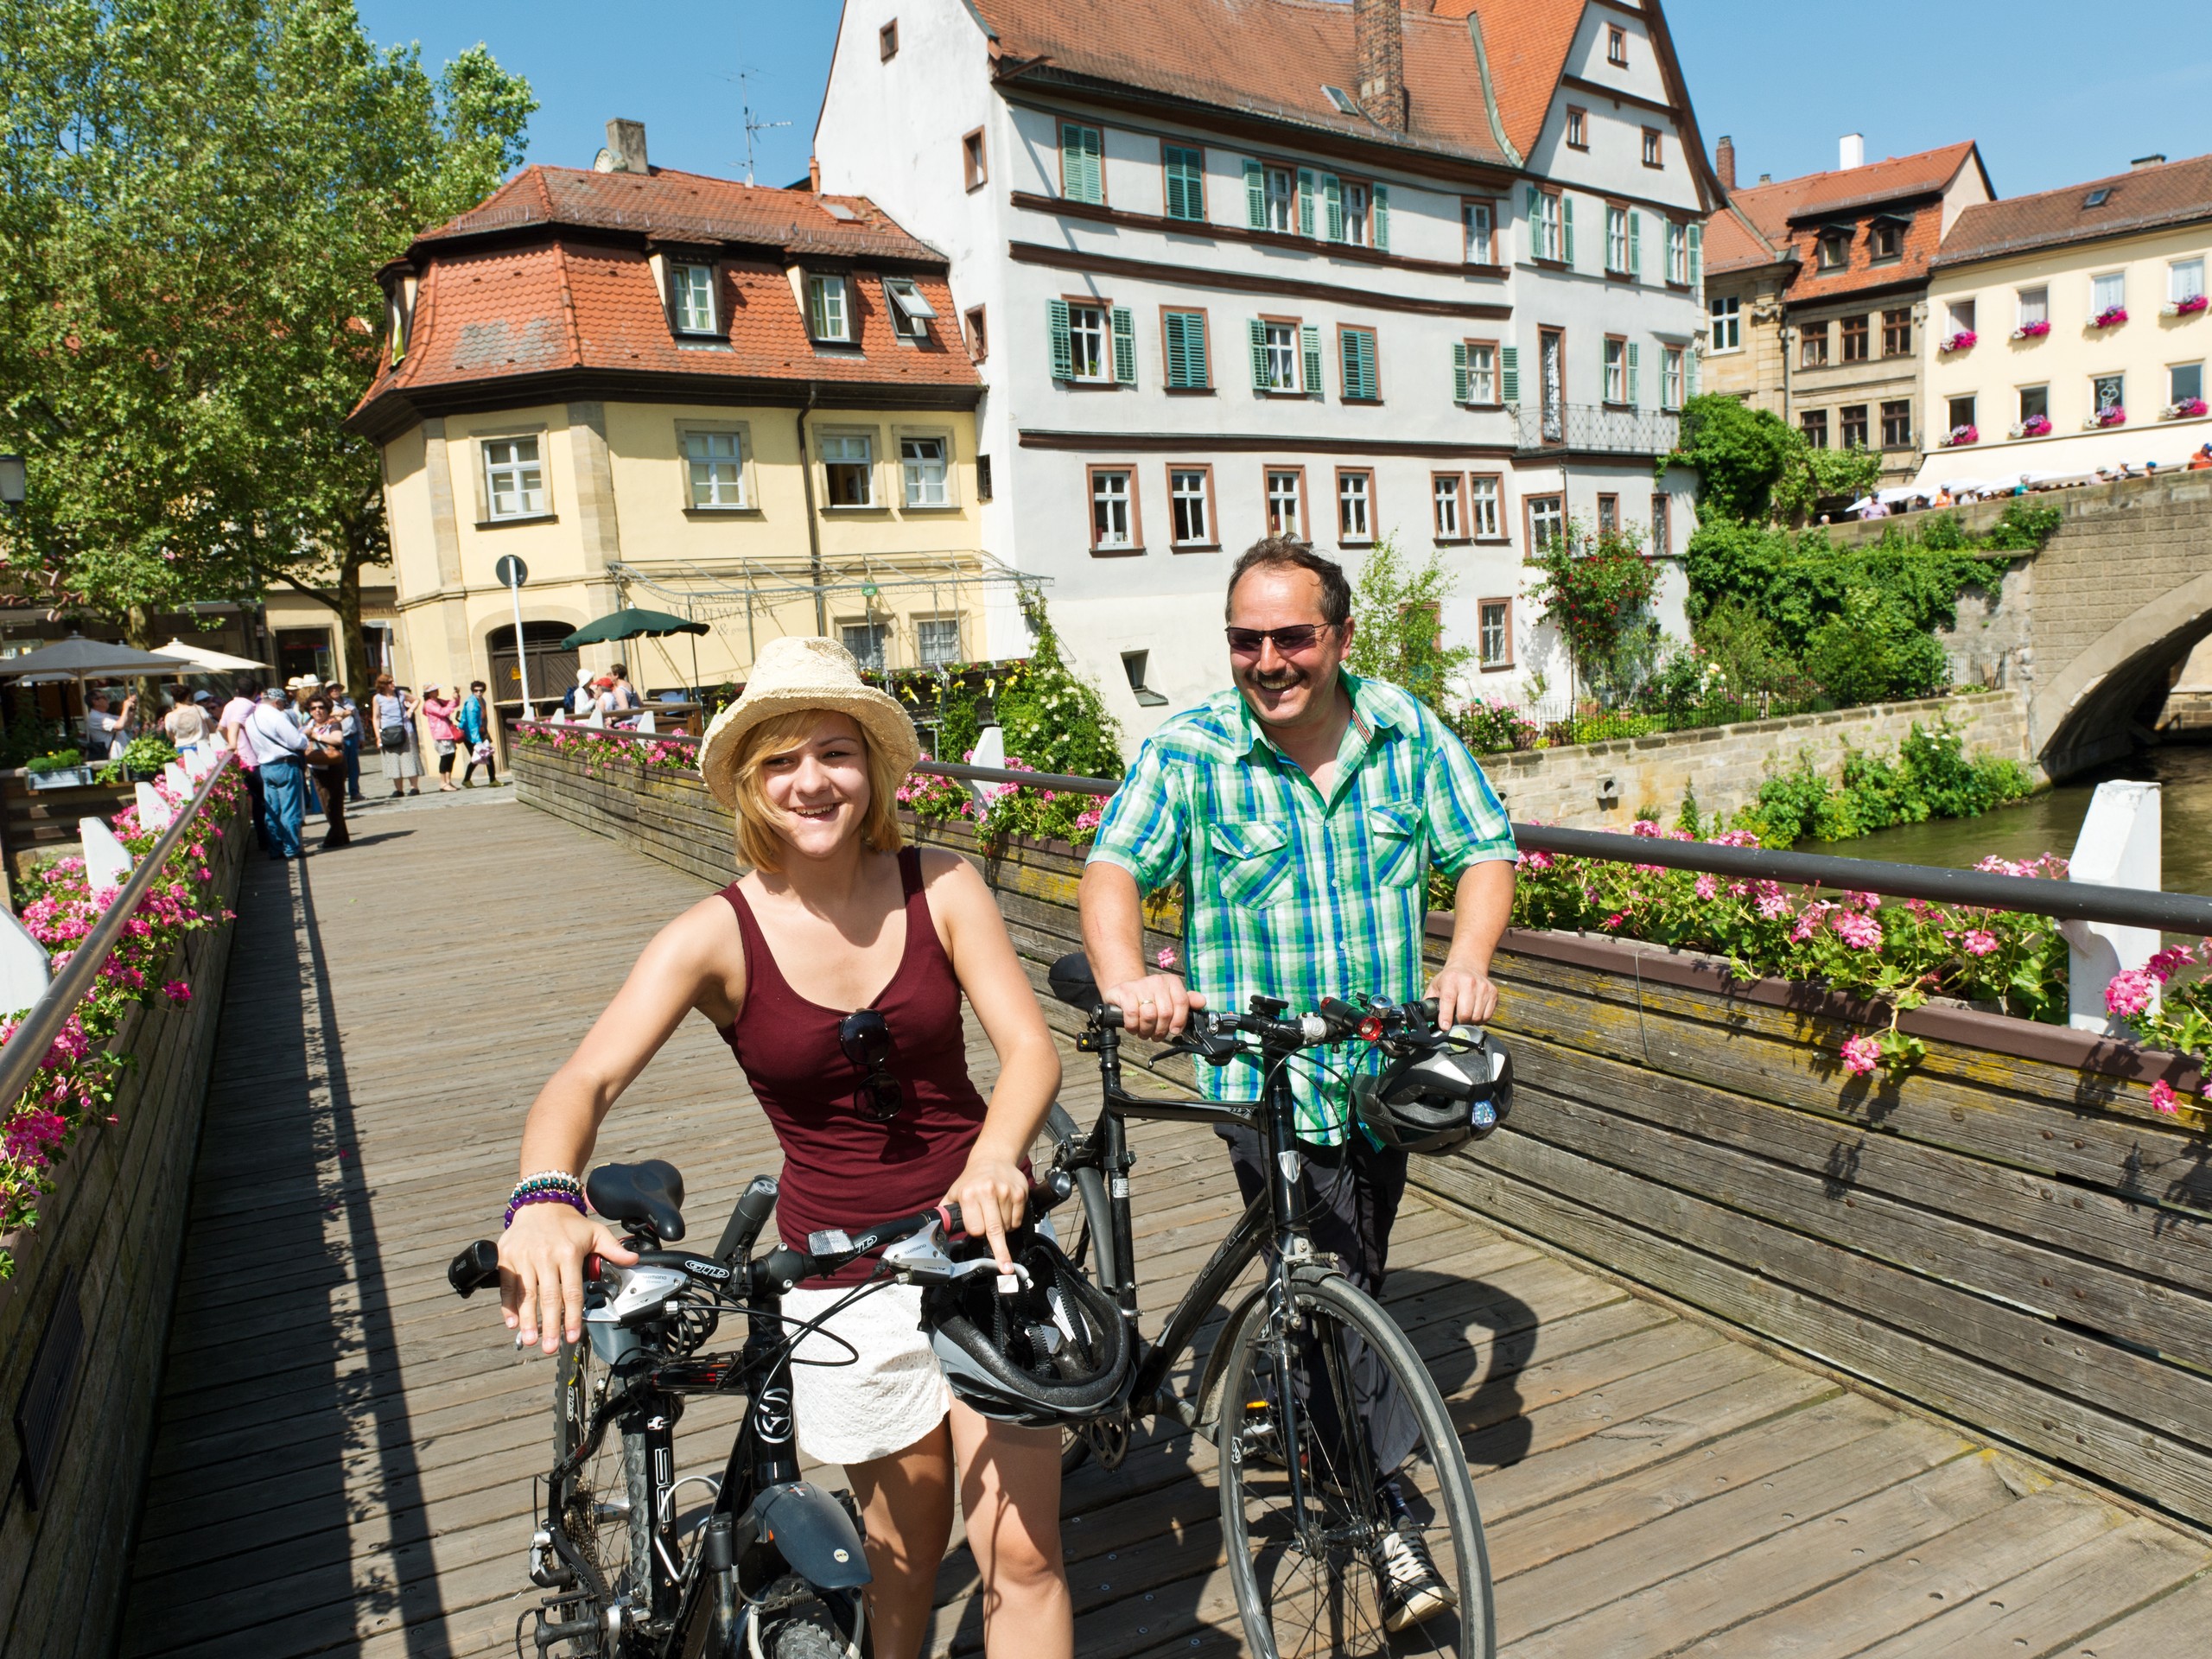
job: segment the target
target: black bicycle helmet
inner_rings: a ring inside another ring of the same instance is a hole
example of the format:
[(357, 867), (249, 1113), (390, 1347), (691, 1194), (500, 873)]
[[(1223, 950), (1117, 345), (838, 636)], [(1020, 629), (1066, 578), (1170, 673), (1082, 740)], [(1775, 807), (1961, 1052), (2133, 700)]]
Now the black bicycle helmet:
[[(922, 1320), (953, 1394), (987, 1417), (1041, 1428), (1080, 1423), (1113, 1408), (1127, 1384), (1132, 1366), (1128, 1329), (1116, 1305), (1038, 1230), (1023, 1226), (1007, 1235), (1010, 1255), (1027, 1274), (1027, 1283), (1008, 1293), (996, 1273), (978, 1273), (925, 1290)], [(953, 1249), (957, 1260), (988, 1255), (988, 1243), (978, 1239)]]
[(1460, 1026), (1452, 1034), (1471, 1045), (1395, 1059), (1381, 1074), (1355, 1078), (1351, 1099), (1357, 1117), (1382, 1145), (1409, 1153), (1442, 1154), (1473, 1139), (1486, 1138), (1510, 1113), (1513, 1085), (1510, 1058), (1497, 1040), (1484, 1032)]

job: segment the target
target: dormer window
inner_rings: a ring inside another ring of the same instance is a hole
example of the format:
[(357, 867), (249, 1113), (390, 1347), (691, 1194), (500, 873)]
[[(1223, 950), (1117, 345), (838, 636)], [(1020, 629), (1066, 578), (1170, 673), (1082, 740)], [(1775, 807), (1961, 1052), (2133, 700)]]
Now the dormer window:
[(1902, 257), (1904, 222), (1895, 219), (1883, 219), (1873, 221), (1870, 230), (1870, 258), (1876, 263), (1897, 260)]
[(669, 267), (675, 326), (678, 332), (693, 334), (711, 334), (717, 332), (715, 300), (714, 268), (705, 264), (673, 264)]
[(805, 278), (808, 327), (811, 339), (817, 343), (849, 344), (854, 342), (845, 276), (837, 274), (809, 273)]
[(929, 338), (928, 324), (937, 315), (914, 279), (908, 277), (884, 277), (882, 286), (887, 312), (892, 321), (894, 333), (904, 338), (918, 340)]
[(1824, 271), (1841, 269), (1847, 264), (1852, 232), (1840, 227), (1827, 229), (1821, 232), (1818, 241), (1818, 268)]
[(391, 340), (391, 362), (395, 367), (404, 359), (407, 347), (407, 313), (403, 299), (395, 292), (388, 297), (388, 330)]

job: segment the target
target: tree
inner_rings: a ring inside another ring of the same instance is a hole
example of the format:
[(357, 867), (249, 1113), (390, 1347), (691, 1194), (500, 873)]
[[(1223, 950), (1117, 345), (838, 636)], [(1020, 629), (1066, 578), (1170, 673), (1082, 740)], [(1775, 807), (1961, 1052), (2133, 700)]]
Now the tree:
[(1473, 650), (1464, 645), (1446, 645), (1441, 626), (1441, 610), (1455, 583), (1436, 553), (1420, 567), (1411, 566), (1395, 548), (1394, 537), (1387, 536), (1375, 544), (1361, 569), (1353, 590), (1354, 635), (1348, 664), (1355, 673), (1382, 679), (1411, 692), (1449, 721), (1452, 683), (1473, 658)]
[(1817, 500), (1839, 495), (1859, 496), (1873, 487), (1880, 474), (1880, 454), (1861, 447), (1839, 450), (1816, 448), (1770, 411), (1751, 409), (1732, 396), (1711, 394), (1691, 399), (1683, 411), (1679, 447), (1670, 463), (1692, 465), (1700, 474), (1700, 519), (1721, 518), (1744, 524), (1801, 521), (1811, 514)]
[(381, 53), (363, 36), (350, 0), (0, 0), (7, 124), (0, 156), (0, 444), (29, 459), (33, 495), (5, 550), (16, 589), (115, 614), (134, 644), (149, 645), (154, 611), (197, 599), (257, 600), (273, 580), (312, 591), (340, 615), (350, 682), (365, 690), (359, 635), (360, 570), (389, 559), (376, 449), (339, 426), (374, 370), (381, 303), (374, 273), (417, 232), (477, 200), (518, 161), (531, 95), (478, 47), (431, 80), (412, 48)]
[(1641, 548), (1641, 531), (1633, 527), (1590, 533), (1572, 521), (1562, 534), (1546, 544), (1535, 562), (1544, 579), (1532, 596), (1568, 645), (1571, 669), (1603, 694), (1612, 693), (1614, 700), (1655, 665), (1660, 639), (1649, 607), (1658, 582), (1656, 563)]

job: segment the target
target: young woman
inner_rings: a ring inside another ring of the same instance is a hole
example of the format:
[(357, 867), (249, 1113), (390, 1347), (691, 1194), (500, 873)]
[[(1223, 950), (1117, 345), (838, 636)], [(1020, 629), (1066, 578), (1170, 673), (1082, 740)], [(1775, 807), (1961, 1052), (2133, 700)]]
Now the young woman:
[[(415, 720), (416, 705), (411, 695), (396, 685), (390, 673), (377, 676), (372, 710), (372, 735), (379, 746), (385, 778), (392, 784), (391, 797), (397, 799), (403, 793), (419, 794), (419, 780), (423, 774)], [(385, 734), (397, 730), (402, 742), (397, 749), (384, 747)]]
[[(853, 1230), (950, 1198), (1005, 1263), (1005, 1232), (1024, 1216), (1028, 1182), (1020, 1166), (1059, 1084), (1058, 1058), (995, 906), (974, 868), (954, 854), (902, 849), (894, 791), (918, 754), (912, 725), (890, 696), (863, 685), (852, 657), (826, 639), (783, 637), (763, 648), (743, 697), (715, 719), (701, 747), (702, 775), (735, 816), (738, 851), (753, 871), (663, 928), (580, 1047), (540, 1092), (525, 1124), (518, 1196), (532, 1188), (500, 1242), (503, 1313), (519, 1341), (551, 1354), (582, 1334), (581, 1266), (588, 1253), (633, 1261), (568, 1191), (588, 1168), (600, 1121), (678, 1025), (696, 1010), (728, 1040), (785, 1151), (777, 1224), (785, 1239), (834, 1226)], [(935, 1577), (950, 1535), (955, 1483), (984, 1588), (987, 1652), (995, 1659), (1070, 1659), (1072, 1613), (1058, 1540), (1059, 1434), (993, 1421), (952, 1398), (918, 1322), (919, 1290), (892, 1286), (860, 1299), (825, 1326), (860, 1351), (857, 1363), (793, 1366), (799, 1449), (844, 1466), (865, 1519), (869, 1563), (868, 1621), (877, 1659), (913, 1659), (927, 1630)], [(883, 1015), (900, 1106), (885, 1122), (878, 1093), (841, 1042), (840, 1027), (862, 1009)], [(964, 993), (998, 1055), (1000, 1073), (987, 1107), (966, 1072), (959, 1001)], [(869, 1273), (868, 1262), (785, 1297), (786, 1313), (814, 1318)]]

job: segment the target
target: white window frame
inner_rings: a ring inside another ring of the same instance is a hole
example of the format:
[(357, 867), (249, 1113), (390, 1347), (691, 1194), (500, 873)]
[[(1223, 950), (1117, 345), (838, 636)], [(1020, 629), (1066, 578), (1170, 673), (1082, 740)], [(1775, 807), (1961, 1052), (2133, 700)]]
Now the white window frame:
[(1488, 265), (1497, 264), (1497, 213), (1495, 202), (1491, 200), (1462, 200), (1463, 238), (1463, 259), (1465, 263)]
[[(750, 512), (754, 509), (749, 432), (745, 427), (680, 423), (677, 429), (678, 449), (683, 463), (684, 502), (687, 511), (703, 512)], [(726, 455), (715, 452), (725, 443), (732, 452)], [(707, 453), (693, 454), (695, 442)], [(708, 499), (701, 499), (702, 484)]]
[[(957, 613), (951, 615), (917, 616), (914, 620), (917, 659), (922, 667), (936, 667), (963, 662), (962, 639), (962, 620)], [(950, 629), (951, 655), (933, 652), (927, 642), (927, 630), (943, 630)]]
[(1366, 545), (1375, 540), (1373, 474), (1370, 468), (1339, 469), (1337, 474), (1338, 526), (1339, 544)]
[[(902, 505), (907, 510), (936, 511), (957, 508), (959, 505), (956, 490), (953, 444), (950, 433), (936, 430), (899, 430), (894, 433), (899, 461)], [(932, 480), (925, 469), (926, 462), (909, 454), (909, 446), (935, 445), (938, 450), (934, 481), (936, 499), (928, 499)]]
[(1469, 406), (1490, 406), (1498, 404), (1497, 345), (1490, 341), (1468, 341), (1466, 345), (1468, 372)]
[[(1090, 546), (1093, 551), (1125, 551), (1135, 549), (1134, 499), (1135, 473), (1134, 468), (1098, 467), (1090, 471), (1089, 480), (1091, 519)], [(1113, 480), (1119, 480), (1119, 492), (1105, 487)], [(1111, 522), (1119, 516), (1118, 535), (1110, 531)], [(1102, 522), (1109, 528), (1102, 532)]]
[[(1169, 491), (1169, 526), (1171, 544), (1182, 547), (1207, 546), (1217, 543), (1213, 524), (1210, 470), (1203, 466), (1170, 466), (1167, 471)], [(1185, 505), (1192, 504), (1197, 534), (1184, 534)]]
[(1341, 181), (1341, 221), (1344, 245), (1364, 247), (1372, 245), (1373, 188), (1368, 182), (1346, 179)]
[(1540, 189), (1537, 194), (1537, 210), (1531, 226), (1532, 257), (1563, 263), (1561, 194)]
[[(502, 522), (550, 516), (550, 497), (545, 486), (544, 445), (542, 433), (486, 436), (479, 439), (487, 521)], [(501, 505), (504, 481), (506, 505)], [(525, 445), (531, 452), (525, 456), (522, 452)]]
[(1624, 337), (1608, 336), (1603, 340), (1602, 353), (1603, 376), (1602, 397), (1605, 403), (1624, 406), (1627, 402), (1627, 365), (1628, 344)]
[(1684, 287), (1688, 286), (1688, 228), (1681, 221), (1667, 220), (1667, 278), (1669, 283)]
[[(2092, 274), (2089, 317), (2092, 321), (2107, 309), (2114, 307), (2126, 308), (2126, 270), (2117, 270)], [(2108, 285), (2112, 296), (2110, 299), (2104, 298)]]
[[(874, 429), (816, 429), (818, 465), (822, 467), (823, 511), (830, 512), (853, 512), (880, 510), (882, 504), (876, 485), (876, 434)], [(833, 467), (859, 466), (868, 489), (865, 500), (842, 502), (834, 500)], [(845, 449), (853, 443), (863, 445), (862, 458), (855, 461)], [(833, 458), (833, 445), (837, 452)]]
[(2023, 327), (2038, 323), (2047, 324), (2050, 321), (2049, 288), (2047, 284), (2016, 289), (2016, 327)]
[(1946, 302), (1951, 334), (1977, 332), (1976, 321), (1977, 308), (1975, 300), (1971, 297), (1964, 297)]
[[(1962, 427), (1979, 427), (1978, 395), (1974, 393), (1947, 395), (1947, 429), (1954, 431)], [(1963, 420), (1957, 418), (1962, 404), (1967, 417)]]
[(1682, 405), (1686, 369), (1686, 351), (1682, 346), (1662, 343), (1661, 364), (1661, 405), (1663, 410), (1679, 410)]
[[(1262, 319), (1263, 346), (1268, 367), (1270, 384), (1267, 390), (1274, 393), (1303, 395), (1306, 390), (1303, 382), (1303, 357), (1300, 324)], [(1290, 368), (1287, 382), (1278, 379), (1277, 372), (1281, 362), (1287, 360)], [(1277, 339), (1279, 333), (1284, 338), (1279, 345)]]
[(920, 341), (930, 337), (930, 323), (938, 315), (925, 296), (921, 291), (917, 279), (909, 276), (885, 276), (880, 281), (887, 312), (895, 336)]
[[(1511, 643), (1511, 601), (1507, 599), (1479, 600), (1478, 605), (1478, 666), (1484, 668), (1498, 668), (1510, 666), (1512, 661)], [(1491, 617), (1497, 613), (1495, 651), (1493, 645)]]
[(718, 333), (715, 267), (709, 263), (688, 261), (670, 263), (669, 270), (673, 299), (672, 310), (677, 332), (694, 335), (711, 335)]
[(2167, 404), (2171, 406), (2177, 406), (2185, 400), (2180, 394), (2174, 378), (2176, 375), (2185, 371), (2195, 371), (2198, 381), (2197, 391), (2188, 395), (2191, 399), (2202, 399), (2204, 396), (2204, 363), (2201, 360), (2166, 365), (2169, 382)]
[[(1565, 537), (1567, 522), (1564, 496), (1557, 492), (1529, 496), (1528, 505), (1530, 545), (1529, 551), (1531, 557), (1541, 553), (1554, 540)], [(1551, 534), (1544, 533), (1548, 526)]]
[[(892, 627), (888, 622), (874, 616), (855, 620), (838, 619), (839, 640), (863, 671), (885, 671), (889, 666)], [(870, 649), (866, 655), (853, 649), (852, 635), (866, 634)]]
[(1279, 234), (1298, 235), (1298, 195), (1296, 171), (1289, 167), (1263, 163), (1263, 199), (1266, 229)]
[[(1103, 302), (1068, 301), (1071, 380), (1089, 384), (1110, 383), (1114, 380), (1113, 343), (1111, 308)], [(1084, 341), (1095, 341), (1095, 354), (1089, 372), (1084, 371)]]
[(2168, 264), (2168, 302), (2177, 304), (2205, 293), (2205, 259), (2201, 256), (2171, 261)]
[(1470, 537), (1478, 541), (1503, 540), (1502, 477), (1492, 474), (1470, 474), (1467, 503)]
[[(842, 273), (805, 272), (806, 322), (811, 341), (823, 344), (853, 344), (854, 339), (849, 279)], [(835, 315), (833, 319), (831, 301), (833, 295)]]
[(1466, 535), (1463, 518), (1464, 475), (1452, 473), (1432, 474), (1432, 513), (1434, 540), (1440, 542), (1465, 540)]
[[(1738, 296), (1714, 296), (1708, 301), (1708, 353), (1713, 355), (1743, 350), (1741, 331), (1741, 298)], [(1726, 343), (1722, 343), (1725, 330)]]
[(2023, 424), (2032, 417), (2026, 404), (2031, 393), (2041, 394), (2042, 408), (2036, 412), (2046, 420), (2050, 419), (2050, 388), (2048, 383), (2036, 383), (2016, 388), (2016, 407), (2018, 421)]
[(1628, 268), (1628, 209), (1608, 203), (1605, 208), (1605, 270), (1610, 274), (1626, 274)]
[(1265, 470), (1266, 513), (1271, 534), (1277, 534), (1302, 542), (1310, 541), (1309, 528), (1304, 518), (1304, 474), (1300, 470), (1278, 467)]
[[(2126, 408), (2125, 372), (2118, 373), (2092, 376), (2092, 414), (2101, 414), (2108, 407)], [(2112, 383), (2117, 394), (2109, 404), (2102, 397), (2102, 388), (2106, 383)]]

